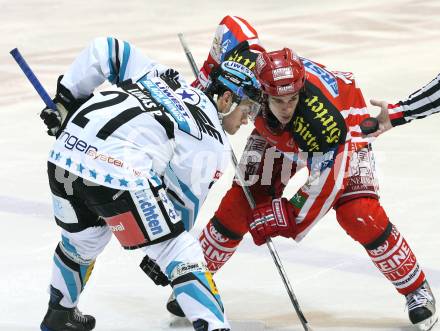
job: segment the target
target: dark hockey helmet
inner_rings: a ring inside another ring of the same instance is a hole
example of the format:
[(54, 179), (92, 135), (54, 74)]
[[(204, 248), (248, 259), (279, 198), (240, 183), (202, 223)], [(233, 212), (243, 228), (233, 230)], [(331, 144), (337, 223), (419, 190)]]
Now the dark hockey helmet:
[[(223, 61), (221, 65), (215, 68), (211, 71), (210, 78), (211, 81), (206, 91), (206, 93), (216, 99), (219, 95), (223, 95), (226, 90), (232, 92), (233, 98), (233, 102), (237, 105), (243, 100), (249, 100), (251, 105), (248, 111), (248, 115), (253, 120), (260, 110), (261, 100), (261, 85), (252, 71), (242, 64), (232, 61)], [(235, 107), (231, 107), (232, 112)]]
[(305, 82), (305, 69), (301, 60), (294, 51), (289, 48), (285, 48), (281, 50), (270, 52), (263, 52), (257, 57), (255, 72), (264, 92), (269, 95), (274, 96), (280, 96), (297, 93), (301, 90)]

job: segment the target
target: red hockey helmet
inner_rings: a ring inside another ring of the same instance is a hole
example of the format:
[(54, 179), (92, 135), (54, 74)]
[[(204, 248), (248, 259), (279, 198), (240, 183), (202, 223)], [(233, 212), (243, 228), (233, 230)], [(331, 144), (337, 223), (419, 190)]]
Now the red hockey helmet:
[(256, 61), (256, 67), (255, 71), (258, 79), (262, 86), (262, 90), (266, 93), (272, 96), (281, 96), (296, 93), (304, 86), (305, 78), (305, 71), (303, 63), (293, 50), (289, 48), (285, 48), (281, 50), (270, 52), (264, 52), (259, 55)]

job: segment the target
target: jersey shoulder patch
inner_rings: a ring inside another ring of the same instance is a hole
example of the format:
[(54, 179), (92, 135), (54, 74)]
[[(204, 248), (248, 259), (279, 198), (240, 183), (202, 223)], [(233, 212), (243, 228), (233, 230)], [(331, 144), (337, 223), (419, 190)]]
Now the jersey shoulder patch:
[(309, 60), (305, 58), (301, 58), (302, 63), (303, 62), (305, 69), (308, 74), (313, 76), (319, 79), (322, 84), (333, 97), (335, 98), (339, 96), (339, 92), (337, 80), (334, 74), (330, 71), (314, 62)]

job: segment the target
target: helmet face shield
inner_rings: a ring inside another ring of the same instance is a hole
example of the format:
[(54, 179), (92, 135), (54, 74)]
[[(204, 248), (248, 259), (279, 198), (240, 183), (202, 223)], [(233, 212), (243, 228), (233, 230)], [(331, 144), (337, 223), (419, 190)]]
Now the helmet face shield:
[(247, 97), (252, 100), (259, 103), (261, 101), (262, 93), (261, 88), (255, 88), (257, 87), (246, 85), (248, 86), (244, 86), (243, 90), (245, 98), (246, 97)]
[(253, 123), (260, 111), (261, 107), (261, 103), (259, 102), (257, 102), (252, 99), (248, 98), (249, 99), (244, 99), (248, 101), (248, 103), (244, 109), (242, 110)]
[(247, 118), (248, 117), (253, 123), (261, 108), (261, 104), (262, 92), (261, 90), (252, 86), (246, 86), (237, 91), (238, 93), (233, 95), (233, 102), (240, 106), (241, 111), (246, 114)]

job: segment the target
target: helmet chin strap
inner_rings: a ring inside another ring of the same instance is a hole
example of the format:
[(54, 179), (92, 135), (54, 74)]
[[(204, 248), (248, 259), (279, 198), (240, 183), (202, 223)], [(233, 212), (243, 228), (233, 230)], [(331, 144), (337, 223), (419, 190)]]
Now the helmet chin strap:
[[(232, 113), (238, 105), (239, 104), (234, 101), (231, 106), (229, 110), (226, 112), (225, 113), (218, 111), (218, 117), (220, 121), (221, 125), (222, 124), (224, 117), (225, 117)], [(213, 97), (214, 100), (217, 104), (218, 96), (216, 93)]]

